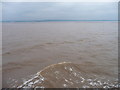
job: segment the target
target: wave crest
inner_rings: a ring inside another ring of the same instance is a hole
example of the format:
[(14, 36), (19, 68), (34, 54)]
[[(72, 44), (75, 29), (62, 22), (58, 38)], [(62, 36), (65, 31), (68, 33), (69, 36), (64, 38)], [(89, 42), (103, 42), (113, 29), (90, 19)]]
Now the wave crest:
[(45, 68), (41, 71), (34, 75), (33, 76), (32, 78), (24, 82), (22, 85), (18, 86), (18, 88), (118, 88), (118, 81), (117, 79), (111, 80), (110, 75), (110, 74), (99, 68), (97, 69), (94, 68), (94, 64), (93, 63), (81, 64), (76, 64), (69, 62), (61, 62), (63, 63), (54, 64), (49, 66)]

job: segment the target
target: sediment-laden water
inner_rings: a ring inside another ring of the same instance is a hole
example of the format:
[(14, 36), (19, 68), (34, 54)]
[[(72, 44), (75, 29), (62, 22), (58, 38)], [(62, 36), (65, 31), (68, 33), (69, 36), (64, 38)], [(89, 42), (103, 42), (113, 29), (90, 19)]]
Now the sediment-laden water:
[[(2, 31), (3, 39), (3, 46), (2, 51), (3, 66), (2, 70), (3, 76), (3, 88), (15, 88), (20, 86), (23, 87), (57, 87), (55, 88), (62, 87), (105, 87), (118, 87), (117, 81), (118, 81), (118, 22), (111, 22), (107, 21), (105, 22), (39, 22), (33, 23), (35, 22), (27, 23), (20, 22), (14, 23), (3, 23), (3, 33)], [(60, 63), (61, 62), (68, 62), (66, 63)]]
[(18, 86), (18, 88), (118, 88), (118, 79), (116, 78), (111, 78), (111, 75), (113, 74), (108, 73), (105, 71), (99, 68), (94, 68), (95, 65), (93, 63), (83, 64), (78, 64), (62, 62), (62, 63), (55, 64), (47, 67), (43, 69), (43, 70), (34, 75), (33, 75), (31, 79), (25, 81), (22, 85)]

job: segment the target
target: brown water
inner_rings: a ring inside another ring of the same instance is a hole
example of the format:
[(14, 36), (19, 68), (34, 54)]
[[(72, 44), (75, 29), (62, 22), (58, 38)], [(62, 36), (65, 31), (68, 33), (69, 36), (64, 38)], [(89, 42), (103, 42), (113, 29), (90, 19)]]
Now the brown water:
[[(83, 73), (78, 77), (73, 77), (72, 83), (76, 80), (80, 80), (80, 76), (86, 80), (90, 79), (94, 80), (94, 79), (98, 78), (98, 81), (114, 84), (118, 78), (118, 26), (117, 22), (39, 22), (37, 23), (3, 23), (3, 77), (3, 86), (4, 88), (9, 87), (16, 87), (20, 85), (28, 80), (32, 77), (34, 77), (35, 73), (39, 72), (40, 71), (44, 68), (50, 65), (55, 64), (62, 62), (70, 62), (73, 64), (62, 64), (67, 67), (71, 67), (75, 68), (77, 74), (78, 73)], [(79, 83), (78, 84), (74, 83), (73, 85), (62, 83), (58, 85), (53, 86), (55, 78), (48, 76), (52, 74), (46, 74), (49, 75), (44, 77), (49, 77), (50, 82), (50, 86), (48, 83), (43, 84), (40, 84), (40, 86), (47, 87), (61, 87), (61, 85), (68, 87), (78, 87)], [(64, 67), (59, 66), (58, 71), (60, 70), (61, 73), (65, 73), (65, 77), (67, 74), (70, 78), (72, 77), (70, 73), (66, 72), (62, 72)], [(87, 86), (85, 87), (90, 87), (87, 82), (85, 85), (80, 85), (80, 87)], [(80, 70), (76, 70), (75, 65), (80, 68)], [(91, 65), (87, 64), (91, 62)], [(101, 78), (105, 78), (104, 80)], [(45, 71), (48, 72), (49, 70)]]
[[(118, 86), (118, 81), (114, 75), (114, 74), (107, 73), (109, 72), (100, 68), (102, 67), (98, 66), (97, 67), (94, 63), (88, 62), (87, 62), (83, 64), (76, 64), (68, 62), (63, 62), (53, 65), (49, 66), (44, 69), (31, 77), (31, 79), (25, 81), (22, 85), (18, 86), (18, 88), (57, 88), (55, 87), (60, 88), (117, 88)], [(112, 75), (115, 78), (111, 78)]]

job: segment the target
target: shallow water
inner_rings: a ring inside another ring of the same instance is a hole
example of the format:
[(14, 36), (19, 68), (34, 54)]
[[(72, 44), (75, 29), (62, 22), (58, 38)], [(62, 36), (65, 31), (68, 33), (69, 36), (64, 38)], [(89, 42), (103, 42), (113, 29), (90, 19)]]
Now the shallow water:
[[(94, 75), (100, 74), (102, 78), (106, 74), (105, 78), (109, 78), (108, 80), (110, 79), (112, 83), (118, 78), (118, 29), (117, 22), (46, 22), (28, 23), (24, 23), (20, 22), (22, 23), (3, 23), (3, 55), (3, 87), (16, 87), (20, 85), (27, 80), (28, 80), (35, 75), (34, 74), (40, 71), (46, 67), (55, 64), (62, 62), (69, 62), (74, 63), (73, 66), (74, 68), (74, 64), (85, 64), (86, 68), (90, 67), (89, 66), (88, 63), (92, 63), (94, 65), (89, 68), (94, 69), (94, 71), (90, 73), (92, 74), (97, 73)], [(89, 79), (89, 75), (85, 75), (86, 80)], [(79, 72), (83, 72), (83, 74), (81, 75), (86, 74), (82, 71), (86, 70), (84, 68)], [(87, 70), (87, 74), (89, 72), (91, 71)], [(77, 86), (74, 85), (76, 88)]]

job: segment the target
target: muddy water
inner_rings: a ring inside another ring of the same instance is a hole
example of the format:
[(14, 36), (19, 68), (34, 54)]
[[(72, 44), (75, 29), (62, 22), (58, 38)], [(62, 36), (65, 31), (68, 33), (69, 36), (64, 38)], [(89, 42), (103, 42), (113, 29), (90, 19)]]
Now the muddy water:
[(117, 77), (112, 78), (110, 77), (115, 75), (112, 73), (107, 73), (109, 72), (100, 68), (102, 67), (97, 66), (96, 67), (94, 63), (87, 62), (83, 64), (76, 64), (68, 62), (63, 62), (53, 65), (49, 66), (45, 68), (41, 71), (36, 74), (30, 79), (25, 81), (22, 85), (18, 86), (18, 88), (57, 88), (55, 87), (60, 88), (117, 88), (118, 86), (118, 79), (116, 79)]
[[(70, 76), (73, 74), (68, 71), (64, 72), (64, 68), (66, 64), (63, 64), (63, 66), (57, 67), (60, 71), (62, 74), (65, 73), (65, 80), (68, 73), (69, 78), (73, 78), (72, 84), (74, 80), (81, 80), (80, 76), (85, 79), (85, 85), (79, 86), (81, 87), (85, 86), (87, 87), (89, 86), (87, 81), (86, 80), (90, 79), (113, 84), (116, 82), (118, 74), (118, 29), (117, 22), (46, 22), (40, 23), (3, 23), (3, 87), (16, 87), (22, 84), (26, 81), (30, 79), (32, 77), (34, 77), (35, 73), (36, 73), (44, 69), (45, 67), (62, 62), (70, 62), (73, 64), (67, 64), (66, 68), (67, 67), (73, 67), (78, 75), (78, 73), (82, 73), (76, 77)], [(53, 85), (55, 78), (52, 82), (53, 77), (49, 77), (50, 83), (44, 83), (46, 84), (41, 83), (40, 86), (47, 87), (55, 87)], [(74, 85), (66, 84), (62, 82), (64, 85), (62, 86), (71, 87), (78, 87), (79, 83), (78, 84), (74, 83)], [(80, 70), (76, 69), (76, 63)], [(57, 87), (61, 87), (62, 84), (60, 86), (58, 85)], [(91, 65), (87, 64), (91, 62)], [(105, 78), (104, 80), (100, 78)], [(44, 75), (48, 75), (50, 74), (46, 74)], [(46, 71), (47, 72), (50, 70)], [(44, 76), (47, 77), (49, 76)]]

